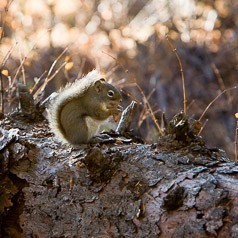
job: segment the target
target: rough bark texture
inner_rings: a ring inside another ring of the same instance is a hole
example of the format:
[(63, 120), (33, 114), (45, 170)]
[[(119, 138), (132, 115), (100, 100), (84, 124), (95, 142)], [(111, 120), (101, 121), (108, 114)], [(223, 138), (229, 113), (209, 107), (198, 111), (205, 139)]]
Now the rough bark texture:
[(0, 172), (1, 188), (0, 197), (1, 233), (2, 237), (37, 237), (42, 238), (55, 237), (137, 237), (142, 238), (167, 237), (238, 237), (238, 164), (228, 160), (224, 152), (217, 149), (208, 149), (200, 138), (193, 134), (195, 126), (191, 126), (189, 121), (179, 117), (169, 124), (166, 136), (162, 137), (158, 143), (150, 145), (136, 142), (129, 138), (111, 134), (111, 140), (95, 145), (85, 145), (74, 148), (68, 145), (61, 145), (54, 139), (45, 121), (32, 124), (26, 123), (21, 119), (12, 118), (8, 117), (1, 122), (2, 134), (0, 146)]

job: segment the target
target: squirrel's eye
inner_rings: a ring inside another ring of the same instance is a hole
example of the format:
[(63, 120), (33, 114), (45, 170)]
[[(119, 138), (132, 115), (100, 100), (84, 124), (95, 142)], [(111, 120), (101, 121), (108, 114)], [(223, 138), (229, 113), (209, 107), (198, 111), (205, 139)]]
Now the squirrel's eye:
[(109, 97), (113, 97), (114, 95), (114, 91), (113, 90), (109, 90), (107, 94)]

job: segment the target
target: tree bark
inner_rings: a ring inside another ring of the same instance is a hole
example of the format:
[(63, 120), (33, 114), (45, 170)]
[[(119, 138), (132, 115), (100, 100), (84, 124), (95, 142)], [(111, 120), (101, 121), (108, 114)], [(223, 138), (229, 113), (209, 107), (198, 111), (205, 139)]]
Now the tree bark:
[(51, 133), (45, 121), (30, 124), (19, 118), (7, 117), (1, 122), (2, 135), (0, 146), (1, 179), (0, 210), (1, 237), (37, 237), (41, 238), (56, 237), (98, 237), (102, 238), (111, 237), (137, 237), (142, 238), (167, 237), (238, 237), (238, 164), (229, 160), (222, 150), (207, 148), (200, 137), (189, 134), (187, 130), (182, 137), (170, 124), (167, 134), (154, 144), (147, 144), (139, 143), (127, 136), (111, 135), (112, 139), (104, 142), (92, 145), (83, 145), (76, 148), (58, 143)]

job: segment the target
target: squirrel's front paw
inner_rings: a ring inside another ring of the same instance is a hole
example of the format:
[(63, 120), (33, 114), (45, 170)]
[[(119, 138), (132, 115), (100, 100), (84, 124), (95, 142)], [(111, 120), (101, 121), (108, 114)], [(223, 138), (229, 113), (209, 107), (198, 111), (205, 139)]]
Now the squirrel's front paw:
[(120, 105), (119, 104), (117, 108), (118, 112), (122, 112), (123, 111), (123, 107)]
[(121, 116), (122, 110), (123, 112), (123, 107), (119, 105), (118, 106), (115, 110), (114, 108), (114, 111), (112, 113), (114, 121), (117, 122), (118, 122)]

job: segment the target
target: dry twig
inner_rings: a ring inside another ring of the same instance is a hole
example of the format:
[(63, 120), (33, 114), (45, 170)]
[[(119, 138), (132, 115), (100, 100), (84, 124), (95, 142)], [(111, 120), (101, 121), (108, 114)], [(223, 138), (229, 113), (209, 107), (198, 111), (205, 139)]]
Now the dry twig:
[(236, 126), (235, 137), (235, 161), (237, 161), (238, 159), (238, 111), (235, 115), (235, 116), (237, 120)]
[[(3, 66), (5, 65), (6, 61), (8, 58), (10, 54), (11, 53), (7, 54), (7, 58), (5, 59), (4, 57), (2, 64), (1, 62), (0, 73), (0, 94), (1, 110), (1, 114), (4, 115), (4, 96), (3, 83), (3, 79), (2, 74)], [(0, 35), (0, 45), (2, 41), (2, 40), (4, 36), (5, 24), (5, 17), (2, 15), (7, 14), (8, 11), (10, 6), (13, 1), (14, 0), (9, 0), (11, 1), (8, 1), (5, 7), (1, 17), (2, 19), (2, 23)], [(10, 50), (9, 52), (11, 52)]]
[(148, 109), (153, 121), (154, 121), (155, 125), (157, 130), (159, 131), (160, 135), (163, 135), (163, 131), (159, 124), (158, 125), (158, 120), (157, 120), (153, 111), (148, 101), (148, 100), (145, 95), (141, 87), (136, 83), (136, 85), (142, 95), (143, 99), (144, 97), (145, 104)]
[(52, 72), (55, 66), (61, 57), (65, 54), (68, 49), (68, 47), (66, 47), (59, 56), (55, 59), (48, 72), (47, 77), (46, 77), (44, 82), (34, 94), (34, 98), (36, 98), (39, 94), (43, 92), (46, 86), (60, 71), (67, 63), (68, 62), (65, 62), (56, 69), (54, 73), (51, 75)]
[(187, 100), (186, 96), (185, 81), (184, 73), (182, 63), (179, 56), (177, 52), (177, 50), (172, 44), (169, 39), (168, 35), (167, 34), (166, 38), (171, 49), (175, 54), (176, 57), (180, 67), (181, 77), (182, 81), (183, 95), (183, 103), (184, 113), (186, 116), (187, 112)]
[(237, 89), (238, 86), (235, 86), (224, 90), (215, 97), (208, 105), (205, 109), (202, 114), (198, 120), (199, 121), (201, 121), (205, 114), (214, 102), (221, 96), (225, 93), (231, 90), (236, 89)]

